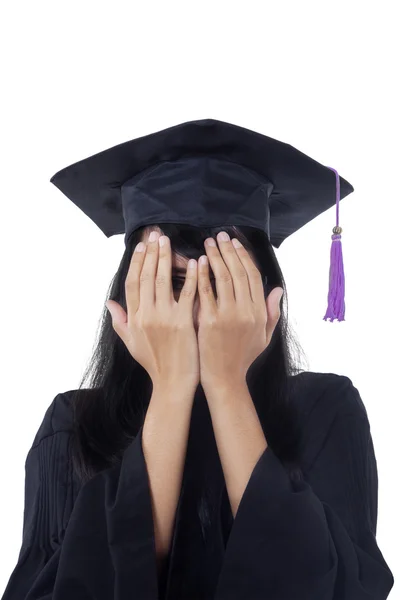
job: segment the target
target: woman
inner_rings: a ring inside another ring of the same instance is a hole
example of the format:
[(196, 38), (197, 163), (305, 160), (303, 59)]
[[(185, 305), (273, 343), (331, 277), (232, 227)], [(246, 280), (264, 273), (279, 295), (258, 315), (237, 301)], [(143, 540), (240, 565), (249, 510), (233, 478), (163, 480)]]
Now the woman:
[[(213, 598), (227, 541), (230, 565), (225, 564), (217, 598), (260, 598), (264, 582), (273, 598), (303, 598), (308, 585), (310, 597), (317, 588), (323, 598), (387, 598), (393, 577), (376, 544), (376, 464), (366, 411), (356, 389), (347, 377), (306, 372), (296, 373), (289, 351), (287, 320), (273, 312), (280, 305), (277, 285), (286, 290), (282, 274), (275, 273), (258, 233), (229, 227), (219, 228), (240, 241), (259, 270), (273, 324), (267, 336), (270, 341), (250, 379), (250, 389), (269, 446), (286, 467), (297, 492), (290, 492), (276, 459), (268, 461), (255, 416), (248, 405), (242, 412), (243, 423), (228, 424), (218, 403), (228, 401), (225, 396), (210, 397), (209, 412), (205, 395), (196, 385), (200, 369), (196, 353), (201, 289), (206, 290), (210, 276), (215, 298), (218, 275), (218, 247), (226, 255), (217, 231), (167, 224), (139, 229), (132, 236), (110, 291), (112, 317), (106, 312), (91, 366), (93, 391), (59, 393), (47, 412), (27, 459), (27, 494), (23, 542), (20, 557), (3, 598), (126, 598), (130, 587), (131, 598), (164, 597), (176, 509), (180, 495), (179, 537), (174, 540), (175, 577), (168, 590), (171, 598)], [(165, 304), (143, 305), (143, 341), (136, 350), (128, 333), (134, 330), (134, 319), (124, 326), (124, 315), (137, 310), (139, 273), (143, 273), (139, 293), (165, 294)], [(248, 477), (259, 457), (269, 465), (256, 464), (234, 537), (229, 536)], [(216, 271), (215, 278), (205, 265), (183, 273), (190, 258), (199, 258), (204, 247)], [(150, 479), (147, 488), (137, 439), (143, 418), (142, 445)], [(152, 229), (167, 236), (166, 246), (147, 240)], [(239, 373), (232, 373), (225, 392), (234, 396)], [(128, 447), (124, 460), (136, 461), (134, 471), (125, 480), (127, 464), (118, 466)], [(162, 327), (145, 327), (146, 314), (161, 321)], [(44, 476), (36, 489), (30, 487), (36, 469)], [(154, 513), (154, 539), (150, 537), (149, 499)], [(271, 530), (264, 540), (254, 538), (262, 527)], [(140, 239), (146, 243), (146, 252), (133, 253)], [(210, 236), (218, 245), (210, 250), (202, 243)], [(77, 425), (74, 454), (72, 448), (74, 410)], [(218, 449), (229, 479), (225, 487)], [(246, 347), (230, 348), (244, 360)], [(158, 559), (158, 581), (153, 580), (155, 555)], [(186, 452), (185, 486), (180, 494)], [(68, 539), (70, 514), (76, 518)], [(233, 465), (228, 462), (227, 451), (234, 451)], [(180, 329), (175, 328), (177, 315), (185, 325)], [(110, 557), (103, 556), (102, 546), (109, 546)], [(246, 433), (251, 431), (254, 438), (246, 443)], [(170, 284), (175, 300), (168, 301)], [(222, 500), (222, 523), (217, 509)], [(80, 505), (73, 508), (81, 489)], [(149, 372), (155, 386), (151, 394)], [(147, 372), (134, 358), (146, 363)]]
[[(43, 599), (145, 600), (151, 599), (278, 600), (384, 600), (393, 586), (393, 576), (377, 545), (377, 469), (367, 412), (358, 392), (348, 377), (300, 370), (281, 297), (287, 288), (264, 228), (241, 225), (203, 227), (158, 219), (138, 227), (137, 201), (132, 223), (125, 208), (126, 251), (110, 291), (96, 350), (78, 389), (58, 394), (48, 409), (27, 458), (23, 542), (17, 563), (2, 600)], [(197, 171), (228, 189), (223, 173), (253, 199), (254, 172), (241, 171), (251, 187), (242, 187), (231, 164), (199, 158)], [(146, 194), (148, 212), (161, 206), (163, 195), (147, 188), (142, 163), (134, 194)], [(183, 214), (189, 193), (180, 182), (192, 185), (194, 169), (190, 158), (185, 179), (179, 162), (178, 189), (173, 186), (174, 202), (181, 191), (182, 203), (178, 214)], [(147, 170), (159, 186), (163, 169), (171, 186), (170, 165), (163, 162), (160, 169)], [(104, 173), (104, 154), (98, 157), (102, 179), (114, 182), (116, 173)], [(107, 206), (115, 212), (117, 200), (107, 195)], [(118, 146), (118, 168), (127, 169)], [(214, 127), (217, 122), (208, 120), (194, 124)], [(238, 198), (242, 216), (250, 209)], [(74, 186), (79, 174), (75, 165), (71, 172)], [(199, 261), (192, 270), (188, 263), (191, 258)], [(204, 254), (209, 261), (204, 265), (198, 260)], [(203, 206), (192, 219), (205, 214)], [(144, 242), (144, 251), (138, 252), (138, 242)], [(159, 239), (149, 240), (153, 230)], [(204, 244), (210, 238), (216, 246)]]

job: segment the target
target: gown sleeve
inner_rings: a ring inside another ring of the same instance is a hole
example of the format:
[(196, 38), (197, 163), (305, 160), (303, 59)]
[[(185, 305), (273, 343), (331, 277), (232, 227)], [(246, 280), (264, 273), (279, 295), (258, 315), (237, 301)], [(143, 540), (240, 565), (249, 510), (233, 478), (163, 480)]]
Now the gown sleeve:
[[(32, 446), (25, 461), (25, 496), (22, 543), (17, 562), (1, 600), (24, 600), (28, 597), (33, 598), (50, 599), (50, 582), (53, 578), (57, 567), (63, 537), (72, 508), (74, 491), (71, 475), (71, 465), (69, 459), (70, 432), (60, 431), (48, 435)], [(47, 591), (42, 594), (30, 595), (30, 591), (37, 588), (37, 581)]]
[(378, 477), (376, 462), (367, 414), (358, 392), (348, 377), (347, 383), (341, 390), (341, 409), (337, 413), (321, 448), (303, 481), (292, 482), (281, 462), (268, 446), (254, 468), (238, 508), (232, 527), (216, 591), (215, 600), (295, 600), (386, 600), (394, 583), (394, 578), (376, 542)]
[(70, 435), (64, 431), (49, 435), (35, 445), (28, 454), (26, 464), (23, 541), (17, 564), (10, 578), (2, 600), (149, 600), (158, 600), (158, 581), (152, 511), (149, 482), (142, 447), (142, 428), (126, 450), (120, 463), (97, 474), (80, 488), (75, 499), (70, 480), (72, 466), (69, 448)]

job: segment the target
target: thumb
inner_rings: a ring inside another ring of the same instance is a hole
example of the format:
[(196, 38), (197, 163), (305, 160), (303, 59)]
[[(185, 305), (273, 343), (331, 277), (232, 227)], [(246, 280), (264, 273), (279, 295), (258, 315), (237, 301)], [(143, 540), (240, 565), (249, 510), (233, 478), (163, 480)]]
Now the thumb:
[(125, 338), (125, 332), (127, 325), (127, 314), (123, 308), (114, 300), (107, 300), (105, 305), (109, 312), (111, 316), (112, 321), (112, 325), (117, 334), (123, 339)]

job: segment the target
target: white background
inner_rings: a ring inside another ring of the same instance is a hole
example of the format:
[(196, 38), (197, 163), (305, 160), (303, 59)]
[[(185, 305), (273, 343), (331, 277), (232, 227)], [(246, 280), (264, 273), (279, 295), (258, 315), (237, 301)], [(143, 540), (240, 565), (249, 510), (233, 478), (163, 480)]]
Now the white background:
[[(290, 318), (308, 357), (310, 370), (348, 375), (359, 390), (369, 415), (379, 472), (378, 545), (396, 577), (400, 577), (398, 541), (399, 403), (399, 188), (399, 159), (398, 26), (394, 2), (221, 2), (66, 2), (5, 2), (1, 13), (1, 295), (1, 389), (0, 446), (1, 466), (0, 549), (1, 561), (0, 590), (4, 589), (17, 560), (22, 535), (24, 460), (47, 408), (57, 393), (76, 388), (91, 351), (105, 295), (124, 250), (123, 235), (109, 239), (48, 180), (54, 173), (65, 166), (118, 143), (192, 119), (215, 118), (250, 128), (289, 143), (327, 166), (335, 167), (356, 189), (340, 205), (346, 288), (346, 322), (323, 322), (326, 310), (331, 232), (336, 220), (334, 207), (287, 239), (277, 253), (288, 286)], [(400, 598), (396, 583), (389, 598)]]

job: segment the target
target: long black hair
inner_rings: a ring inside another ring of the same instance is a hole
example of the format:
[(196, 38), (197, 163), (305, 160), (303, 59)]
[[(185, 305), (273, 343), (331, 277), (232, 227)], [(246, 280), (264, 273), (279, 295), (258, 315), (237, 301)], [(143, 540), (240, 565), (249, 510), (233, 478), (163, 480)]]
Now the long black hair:
[[(247, 382), (268, 443), (287, 469), (292, 480), (303, 477), (297, 463), (298, 443), (298, 428), (294, 407), (290, 402), (290, 388), (291, 376), (301, 372), (301, 359), (306, 357), (288, 323), (286, 285), (269, 240), (260, 230), (247, 226), (199, 227), (185, 224), (159, 223), (138, 228), (129, 238), (121, 262), (108, 290), (107, 299), (113, 299), (127, 311), (125, 292), (125, 282), (134, 248), (145, 233), (157, 226), (170, 238), (172, 251), (184, 257), (197, 259), (205, 253), (204, 242), (207, 237), (216, 237), (219, 231), (226, 231), (231, 238), (235, 237), (251, 252), (262, 275), (265, 299), (274, 287), (281, 286), (284, 291), (281, 301), (281, 316), (268, 348), (261, 354), (248, 371)], [(143, 424), (152, 392), (152, 382), (146, 370), (134, 360), (113, 328), (110, 312), (104, 307), (92, 356), (72, 400), (74, 419), (73, 464), (79, 479), (84, 483), (100, 471), (120, 463), (125, 450), (135, 437)], [(196, 488), (197, 510), (203, 536), (211, 523), (216, 481), (222, 482), (218, 455), (209, 414), (200, 385), (193, 408), (182, 491), (187, 487)], [(214, 473), (219, 473), (217, 480), (209, 476), (215, 466)]]

